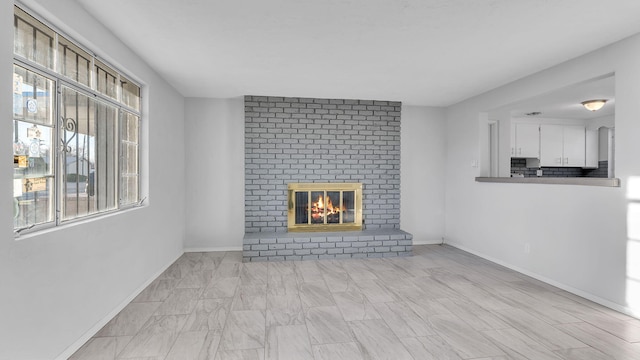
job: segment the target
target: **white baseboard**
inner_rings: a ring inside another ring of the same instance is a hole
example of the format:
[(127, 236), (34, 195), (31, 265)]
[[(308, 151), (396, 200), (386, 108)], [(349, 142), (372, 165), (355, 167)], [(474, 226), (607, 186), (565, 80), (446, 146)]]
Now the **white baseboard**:
[(238, 246), (234, 247), (205, 247), (185, 248), (184, 251), (187, 252), (215, 252), (236, 251), (241, 251), (243, 250), (242, 246)]
[(441, 239), (422, 240), (415, 240), (414, 238), (413, 243), (413, 245), (438, 245), (442, 244), (443, 240)]
[(545, 277), (525, 269), (521, 268), (484, 254), (454, 242), (447, 241), (446, 244), (490, 261), (533, 278), (551, 285), (601, 305), (622, 313), (636, 318), (640, 318), (640, 312), (634, 310), (630, 308), (599, 297), (593, 294), (574, 288), (570, 286)]
[(80, 337), (80, 338), (64, 350), (61, 354), (56, 357), (56, 360), (66, 360), (74, 354), (78, 350), (109, 322), (112, 319), (119, 313), (152, 282), (157, 278), (175, 262), (182, 254), (181, 252), (175, 259), (171, 261), (163, 268), (152, 276), (143, 284), (133, 292), (130, 296), (125, 299), (114, 309)]

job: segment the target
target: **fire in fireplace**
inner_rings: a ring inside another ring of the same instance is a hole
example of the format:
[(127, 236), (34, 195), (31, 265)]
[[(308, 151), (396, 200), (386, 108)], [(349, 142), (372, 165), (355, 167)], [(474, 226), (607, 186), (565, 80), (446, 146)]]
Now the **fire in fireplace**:
[(296, 183), (288, 185), (289, 201), (288, 224), (289, 231), (329, 231), (362, 230), (362, 183)]

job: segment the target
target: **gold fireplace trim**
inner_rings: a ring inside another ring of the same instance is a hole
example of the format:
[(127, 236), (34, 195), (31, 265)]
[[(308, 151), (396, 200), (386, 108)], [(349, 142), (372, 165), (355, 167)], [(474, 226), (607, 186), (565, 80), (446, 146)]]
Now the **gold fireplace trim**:
[[(319, 232), (342, 231), (355, 231), (362, 230), (362, 183), (290, 183), (288, 186), (288, 231), (293, 232)], [(327, 198), (327, 192), (335, 192), (340, 191), (341, 202), (343, 192), (354, 192), (354, 222), (346, 223), (342, 223), (343, 216), (340, 214), (340, 223), (335, 223), (327, 224), (326, 214), (324, 217), (324, 223), (311, 223), (311, 216), (308, 217), (308, 223), (304, 224), (296, 224), (295, 213), (296, 206), (295, 201), (296, 201), (295, 192), (308, 192), (308, 197), (309, 215), (312, 201), (311, 196), (311, 192), (324, 192), (324, 198)]]

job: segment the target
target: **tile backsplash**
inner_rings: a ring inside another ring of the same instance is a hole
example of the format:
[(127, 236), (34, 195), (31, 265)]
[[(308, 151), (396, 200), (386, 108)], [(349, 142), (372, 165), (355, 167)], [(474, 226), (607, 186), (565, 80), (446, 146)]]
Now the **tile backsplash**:
[[(577, 167), (540, 167), (543, 173), (542, 177), (591, 177), (608, 178), (608, 161), (599, 161), (599, 167), (596, 169), (584, 169)], [(539, 168), (526, 168), (526, 159), (518, 158), (511, 158), (511, 174), (521, 174), (525, 177), (537, 177), (536, 173)]]

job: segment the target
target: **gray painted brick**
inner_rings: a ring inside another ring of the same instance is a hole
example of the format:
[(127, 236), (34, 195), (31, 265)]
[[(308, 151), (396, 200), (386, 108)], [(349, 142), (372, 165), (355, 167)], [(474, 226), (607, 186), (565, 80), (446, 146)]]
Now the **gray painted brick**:
[(294, 254), (297, 255), (307, 255), (311, 253), (310, 249), (301, 249), (299, 250), (294, 250)]
[(386, 240), (388, 241), (383, 241), (383, 246), (395, 246), (397, 245), (397, 241), (395, 240)]
[(251, 250), (255, 251), (268, 250), (268, 245), (266, 244), (260, 244), (256, 245), (253, 245), (251, 246)]
[(322, 249), (319, 248), (315, 249), (311, 249), (311, 254), (318, 255), (325, 254), (327, 253), (327, 249)]
[[(293, 182), (312, 182), (363, 181), (365, 194), (363, 204), (366, 229), (399, 229), (400, 219), (400, 141), (401, 103), (388, 101), (251, 96), (244, 96), (245, 121), (245, 233), (285, 232), (287, 228), (286, 208), (287, 202), (286, 184)], [(302, 244), (322, 244), (314, 249), (342, 249), (372, 247), (412, 246), (411, 236), (393, 234), (360, 239), (349, 236), (344, 239), (339, 235), (311, 239), (271, 236), (262, 241), (255, 238), (244, 239), (243, 246), (281, 244), (272, 250), (282, 250), (283, 243), (286, 250), (302, 250)], [(369, 246), (368, 241), (383, 241)], [(284, 255), (287, 261), (293, 256)]]
[(285, 249), (285, 244), (269, 244), (268, 249), (271, 250), (280, 250)]
[(294, 250), (278, 250), (277, 253), (277, 255), (287, 256), (294, 255)]
[(406, 251), (406, 247), (404, 246), (391, 246), (390, 249), (391, 252), (397, 252)]

